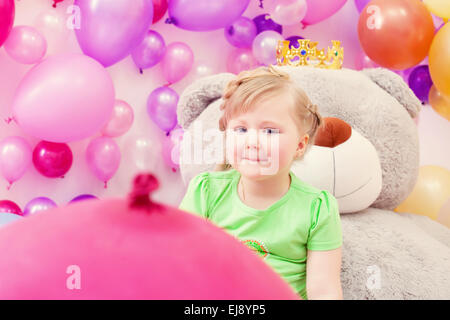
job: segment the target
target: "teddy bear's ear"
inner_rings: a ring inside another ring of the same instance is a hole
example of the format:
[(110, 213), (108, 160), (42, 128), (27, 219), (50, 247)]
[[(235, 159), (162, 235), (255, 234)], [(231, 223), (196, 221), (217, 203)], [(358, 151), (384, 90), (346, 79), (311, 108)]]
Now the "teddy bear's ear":
[(387, 92), (393, 96), (400, 104), (404, 106), (412, 118), (416, 117), (420, 111), (421, 107), (421, 103), (415, 95), (402, 78), (402, 77), (395, 73), (387, 69), (383, 68), (370, 68), (361, 71), (380, 87)]
[(213, 102), (218, 99), (221, 98), (225, 87), (229, 81), (233, 80), (236, 76), (230, 73), (222, 73), (198, 79), (190, 85), (187, 86), (181, 95), (177, 107), (177, 114), (178, 122), (182, 127), (183, 129), (187, 129), (192, 122)]

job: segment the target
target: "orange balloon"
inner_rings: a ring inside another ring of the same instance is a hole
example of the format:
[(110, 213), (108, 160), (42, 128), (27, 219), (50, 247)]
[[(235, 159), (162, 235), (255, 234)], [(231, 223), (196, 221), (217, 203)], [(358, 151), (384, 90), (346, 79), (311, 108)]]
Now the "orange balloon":
[(418, 0), (371, 0), (361, 13), (358, 24), (358, 34), (360, 43), (363, 49), (369, 58), (381, 66), (392, 69), (399, 70), (407, 69), (416, 65), (420, 62), (427, 56), (435, 31), (432, 17), (430, 13), (422, 2)]
[(438, 31), (433, 40), (430, 48), (429, 57), (429, 68), (432, 80), (437, 89), (443, 94), (450, 97), (450, 24), (447, 23)]
[(450, 121), (450, 99), (447, 97), (443, 95), (436, 89), (435, 85), (433, 85), (430, 90), (429, 95), (429, 102), (433, 109), (440, 115)]

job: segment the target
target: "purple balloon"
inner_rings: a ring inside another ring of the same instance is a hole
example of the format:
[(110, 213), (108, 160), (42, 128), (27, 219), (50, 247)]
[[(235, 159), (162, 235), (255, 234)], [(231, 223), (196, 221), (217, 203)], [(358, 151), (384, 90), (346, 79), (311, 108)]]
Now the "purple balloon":
[(163, 58), (161, 64), (163, 74), (168, 83), (172, 84), (180, 80), (188, 74), (192, 67), (194, 59), (194, 55), (190, 47), (186, 44), (182, 42), (175, 42), (168, 45), (167, 48), (166, 53)]
[(357, 9), (360, 14), (364, 8), (371, 0), (355, 0), (355, 4)]
[(278, 24), (271, 19), (269, 14), (261, 14), (253, 19), (254, 22), (257, 28), (257, 34), (258, 34), (264, 31), (271, 31), (269, 30), (275, 31), (281, 34), (282, 32), (282, 26)]
[(141, 71), (148, 68), (152, 67), (161, 61), (166, 51), (166, 47), (165, 42), (163, 38), (157, 31), (149, 30), (146, 35), (143, 41), (133, 50), (131, 54), (134, 61), (136, 65)]
[(257, 34), (257, 29), (255, 24), (253, 20), (249, 18), (245, 17), (241, 17), (234, 22), (224, 30), (227, 41), (234, 46), (240, 48), (250, 48), (252, 45), (252, 43)]
[(299, 36), (292, 36), (285, 39), (291, 43), (289, 43), (291, 47), (299, 48), (300, 44), (299, 45), (298, 40), (304, 39), (303, 37)]
[(429, 92), (433, 83), (430, 74), (428, 65), (422, 65), (413, 69), (409, 76), (408, 82), (409, 86), (418, 98), (424, 103), (428, 103), (428, 98)]
[(179, 97), (177, 93), (172, 89), (168, 87), (164, 86), (156, 89), (149, 95), (147, 102), (147, 110), (150, 117), (155, 124), (162, 130), (167, 134), (176, 126), (177, 122), (177, 117), (176, 110)]
[[(79, 8), (79, 26), (75, 26), (75, 31), (77, 39), (83, 53), (97, 60), (106, 67), (110, 66), (123, 59), (138, 45), (142, 42), (153, 20), (153, 0), (97, 0), (93, 1), (89, 0), (75, 0), (74, 4), (75, 8)], [(77, 15), (75, 10), (74, 22), (77, 22)]]
[(83, 194), (81, 195), (80, 195), (72, 199), (69, 203), (76, 203), (74, 202), (89, 200), (98, 199), (98, 198), (92, 195), (88, 194)]
[(206, 31), (224, 28), (232, 23), (241, 16), (249, 5), (250, 0), (194, 0), (170, 0), (168, 8), (169, 17), (168, 22), (172, 23), (180, 28), (193, 31)]
[(56, 203), (50, 199), (45, 197), (39, 197), (32, 200), (26, 204), (24, 211), (23, 216), (27, 216), (32, 215), (38, 212), (47, 210), (52, 208), (57, 207)]

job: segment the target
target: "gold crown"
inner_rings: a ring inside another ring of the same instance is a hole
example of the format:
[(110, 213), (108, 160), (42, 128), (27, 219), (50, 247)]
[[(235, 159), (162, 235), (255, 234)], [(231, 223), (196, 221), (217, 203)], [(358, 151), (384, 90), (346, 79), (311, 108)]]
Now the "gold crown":
[[(297, 48), (289, 46), (289, 40), (282, 40), (278, 41), (276, 54), (278, 66), (288, 65), (293, 66), (311, 66), (320, 68), (335, 69), (340, 69), (342, 66), (344, 55), (344, 49), (337, 40), (332, 41), (333, 46), (328, 48), (327, 54), (325, 54), (324, 49), (320, 50), (316, 48), (318, 42), (312, 42), (308, 39), (298, 39), (299, 47)], [(297, 56), (298, 60), (293, 61)]]

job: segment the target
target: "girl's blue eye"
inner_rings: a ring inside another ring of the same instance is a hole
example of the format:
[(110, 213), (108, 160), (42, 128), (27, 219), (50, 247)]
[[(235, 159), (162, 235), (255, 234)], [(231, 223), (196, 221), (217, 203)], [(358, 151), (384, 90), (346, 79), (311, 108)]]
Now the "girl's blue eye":
[(242, 127), (237, 127), (233, 130), (236, 132), (241, 133), (245, 133), (247, 131), (246, 128)]
[(275, 134), (279, 133), (279, 130), (278, 129), (270, 128), (266, 128), (262, 130), (264, 131), (264, 132), (268, 134)]

